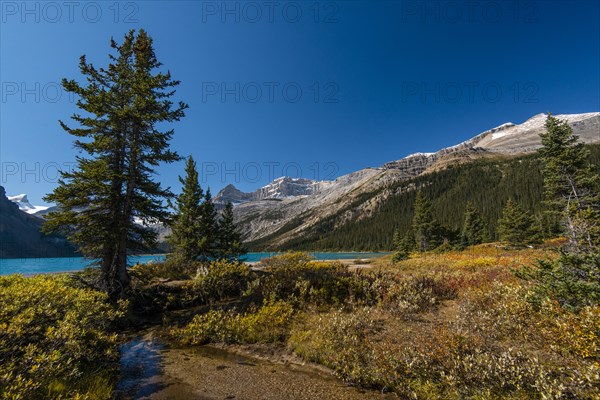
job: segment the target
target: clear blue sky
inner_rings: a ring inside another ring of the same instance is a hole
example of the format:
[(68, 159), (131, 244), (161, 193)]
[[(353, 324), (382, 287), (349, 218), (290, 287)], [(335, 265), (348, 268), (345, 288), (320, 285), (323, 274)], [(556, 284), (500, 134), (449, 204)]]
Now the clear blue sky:
[[(56, 90), (61, 77), (81, 79), (77, 66), (82, 53), (97, 67), (106, 65), (110, 37), (120, 40), (127, 30), (144, 28), (153, 36), (158, 57), (181, 83), (176, 98), (190, 104), (186, 118), (173, 126), (176, 131), (172, 146), (183, 155), (193, 154), (205, 172), (204, 186), (209, 185), (214, 193), (230, 182), (244, 190), (252, 190), (283, 174), (323, 179), (382, 164), (417, 151), (430, 152), (462, 141), (480, 132), (508, 121), (519, 123), (538, 112), (573, 113), (600, 111), (600, 9), (598, 1), (543, 1), (521, 2), (487, 1), (474, 6), (472, 2), (362, 1), (326, 2), (146, 1), (124, 2), (22, 2), (2, 1), (0, 80), (2, 84), (0, 138), (3, 185), (9, 194), (28, 193), (33, 204), (43, 204), (41, 198), (55, 186), (56, 166), (68, 167), (75, 155), (71, 137), (60, 129), (57, 119), (67, 120), (77, 110), (72, 99)], [(159, 180), (176, 190), (183, 163), (161, 167)]]

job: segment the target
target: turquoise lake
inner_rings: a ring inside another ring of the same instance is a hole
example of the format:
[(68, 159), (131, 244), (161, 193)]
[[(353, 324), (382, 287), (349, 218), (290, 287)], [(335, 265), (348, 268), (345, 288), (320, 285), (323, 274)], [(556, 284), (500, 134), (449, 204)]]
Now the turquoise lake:
[[(90, 265), (90, 261), (80, 257), (72, 258), (42, 258), (0, 259), (0, 275), (5, 275), (17, 273), (27, 275), (62, 272), (77, 271), (82, 269)], [(364, 252), (312, 252), (311, 255), (318, 260), (333, 260), (337, 259), (344, 260), (364, 259), (380, 257), (388, 253)], [(128, 261), (130, 265), (137, 263), (145, 263), (153, 261), (163, 261), (165, 256), (161, 255), (152, 255), (130, 256)], [(250, 262), (256, 262), (277, 254), (277, 253), (264, 253), (248, 253), (245, 257), (245, 261)]]

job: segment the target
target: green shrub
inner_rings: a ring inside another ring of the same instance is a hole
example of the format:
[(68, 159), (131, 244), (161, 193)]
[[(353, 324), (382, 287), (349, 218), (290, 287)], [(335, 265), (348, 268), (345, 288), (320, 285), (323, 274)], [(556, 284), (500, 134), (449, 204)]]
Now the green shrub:
[(397, 251), (392, 255), (391, 262), (394, 264), (404, 260), (408, 259), (410, 255), (410, 253), (409, 252), (399, 251), (401, 250)]
[(600, 304), (600, 254), (596, 253), (584, 254), (571, 254), (561, 250), (558, 257), (553, 260), (539, 260), (535, 266), (521, 269), (517, 272), (518, 276), (534, 283), (534, 295), (531, 299), (534, 304), (539, 305), (545, 299), (549, 297), (558, 301), (563, 307), (572, 311), (576, 311), (586, 306), (592, 306)]
[(116, 335), (110, 333), (112, 323), (122, 316), (127, 304), (121, 303), (117, 309), (109, 304), (107, 295), (93, 290), (75, 287), (67, 275), (42, 275), (29, 278), (14, 275), (0, 278), (0, 377), (0, 392), (4, 398), (13, 399), (57, 398), (110, 398), (115, 375), (118, 371), (118, 355)]
[(242, 262), (221, 260), (212, 262), (206, 267), (200, 269), (194, 280), (194, 290), (203, 303), (210, 303), (232, 297), (242, 295), (247, 289), (251, 279), (252, 275), (250, 268)]
[(189, 279), (195, 276), (198, 269), (203, 265), (199, 262), (191, 262), (183, 259), (175, 255), (169, 255), (165, 261), (154, 261), (146, 263), (133, 265), (129, 270), (130, 275), (135, 279), (139, 280), (143, 284), (147, 284), (153, 281), (162, 279), (179, 280)]

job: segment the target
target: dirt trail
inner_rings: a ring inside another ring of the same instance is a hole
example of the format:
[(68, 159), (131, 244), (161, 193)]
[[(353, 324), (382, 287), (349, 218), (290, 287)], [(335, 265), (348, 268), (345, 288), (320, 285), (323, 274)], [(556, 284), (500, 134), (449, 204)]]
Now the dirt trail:
[(184, 400), (195, 399), (203, 400), (214, 399), (262, 399), (266, 400), (295, 399), (347, 399), (352, 400), (375, 399), (395, 399), (395, 395), (363, 390), (348, 386), (325, 371), (308, 366), (277, 363), (263, 359), (237, 354), (213, 346), (203, 346), (183, 349), (169, 348), (151, 334), (136, 338), (122, 346), (122, 378), (118, 386), (118, 399)]

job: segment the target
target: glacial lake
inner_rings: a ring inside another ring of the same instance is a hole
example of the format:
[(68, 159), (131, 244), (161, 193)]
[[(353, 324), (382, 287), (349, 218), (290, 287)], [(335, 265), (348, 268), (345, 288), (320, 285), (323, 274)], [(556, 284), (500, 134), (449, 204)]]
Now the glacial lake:
[[(80, 257), (73, 257), (71, 258), (30, 258), (8, 259), (0, 259), (0, 275), (18, 274), (31, 275), (45, 273), (68, 272), (81, 270), (90, 265), (90, 261)], [(389, 253), (377, 252), (311, 252), (310, 254), (317, 260), (349, 260), (374, 258), (383, 256)], [(138, 263), (145, 263), (164, 260), (165, 254), (159, 254), (157, 255), (150, 255), (130, 256), (127, 262), (131, 265)], [(270, 257), (279, 253), (258, 252), (256, 253), (248, 253), (245, 257), (245, 262), (256, 262), (262, 259)]]

